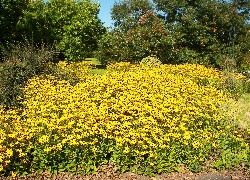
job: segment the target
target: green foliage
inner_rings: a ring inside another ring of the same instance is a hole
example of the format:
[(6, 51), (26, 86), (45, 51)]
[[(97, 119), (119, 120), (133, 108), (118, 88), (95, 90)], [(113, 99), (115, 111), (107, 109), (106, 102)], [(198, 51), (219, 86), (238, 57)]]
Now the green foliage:
[(102, 63), (106, 64), (114, 62), (128, 61), (130, 62), (137, 63), (141, 61), (144, 57), (155, 55), (164, 62), (169, 62), (173, 59), (175, 59), (172, 50), (174, 46), (176, 41), (176, 37), (172, 36), (165, 23), (159, 18), (156, 15), (153, 11), (147, 11), (144, 15), (140, 16), (140, 18), (137, 23), (133, 25), (133, 27), (127, 30), (123, 31), (123, 27), (119, 27), (108, 33), (99, 41), (99, 51), (97, 52), (97, 56)]
[(245, 93), (249, 93), (250, 91), (250, 80), (248, 76), (246, 75), (249, 73), (242, 74), (244, 75), (237, 73), (232, 73), (224, 71), (223, 73), (224, 79), (224, 83), (221, 84), (217, 87), (225, 89), (234, 96), (238, 99), (240, 97)]
[(242, 168), (249, 168), (250, 152), (249, 146), (245, 143), (242, 141), (242, 143), (235, 143), (235, 140), (239, 140), (243, 140), (243, 138), (249, 138), (249, 133), (242, 131), (241, 134), (236, 135), (237, 131), (236, 130), (230, 133), (233, 135), (226, 137), (228, 138), (221, 138), (219, 142), (221, 145), (222, 149), (219, 150), (215, 153), (219, 153), (221, 155), (212, 164), (213, 167), (220, 171), (223, 171), (227, 169), (235, 169), (239, 170)]
[(111, 14), (114, 21), (115, 29), (103, 36), (103, 37), (99, 42), (99, 49), (96, 54), (99, 60), (104, 64), (115, 62), (127, 61), (132, 62), (139, 62), (143, 58), (151, 55), (155, 55), (161, 59), (166, 59), (166, 56), (170, 56), (168, 49), (170, 49), (169, 44), (172, 44), (172, 40), (168, 36), (169, 32), (164, 22), (160, 19), (157, 16), (153, 11), (153, 7), (152, 3), (147, 0), (133, 1), (129, 0), (125, 0), (115, 4), (112, 10)]
[(16, 29), (21, 33), (24, 38), (32, 40), (35, 44), (39, 44), (42, 42), (47, 44), (51, 44), (56, 40), (54, 32), (52, 30), (51, 23), (48, 21), (50, 20), (46, 14), (46, 6), (43, 0), (35, 0), (37, 1), (32, 1), (29, 5), (28, 3), (27, 9), (23, 12), (23, 16), (20, 17), (17, 24)]
[(106, 65), (113, 62), (117, 62), (126, 61), (128, 60), (127, 56), (129, 55), (127, 52), (127, 44), (126, 44), (123, 42), (124, 36), (122, 33), (118, 32), (107, 32), (107, 33), (102, 36), (102, 37), (98, 42), (98, 49), (95, 53), (95, 57), (97, 57), (100, 62), (104, 65)]
[(240, 67), (243, 61), (243, 57), (250, 48), (249, 41), (245, 40), (250, 38), (247, 33), (249, 29), (247, 18), (249, 20), (249, 2), (244, 0), (240, 1), (218, 1), (212, 0), (188, 1), (184, 0), (178, 1), (177, 0), (171, 1), (154, 0), (153, 4), (148, 0), (134, 1), (124, 0), (115, 4), (112, 10), (112, 17), (115, 27), (105, 38), (100, 41), (99, 58), (109, 62), (111, 59), (116, 62), (125, 61), (137, 62), (150, 55), (156, 55), (164, 63), (197, 63), (232, 71)]
[(179, 49), (187, 49), (193, 51), (197, 54), (196, 58), (198, 63), (207, 64), (222, 68), (224, 64), (224, 58), (235, 60), (238, 67), (242, 59), (242, 55), (250, 46), (243, 40), (246, 35), (247, 29), (247, 19), (249, 19), (249, 2), (244, 0), (240, 1), (216, 1), (212, 0), (188, 1), (184, 0), (178, 1), (170, 1), (154, 0), (157, 9), (163, 12), (163, 16), (166, 20), (166, 22), (171, 24), (174, 28), (174, 32), (182, 33), (183, 41), (178, 42)]
[[(1, 42), (16, 40), (21, 41), (28, 39), (40, 46), (44, 43), (48, 45), (53, 45), (57, 51), (64, 52), (68, 61), (75, 61), (84, 60), (85, 57), (90, 56), (93, 51), (97, 48), (97, 41), (105, 31), (103, 26), (97, 16), (99, 12), (99, 4), (95, 3), (90, 0), (79, 0), (75, 1), (71, 0), (67, 1), (63, 0), (52, 0), (45, 2), (41, 0), (35, 1), (27, 1), (18, 3), (15, 1), (6, 1), (1, 2), (1, 7), (4, 6), (5, 13), (1, 14), (1, 32), (7, 32), (5, 37), (1, 37)], [(13, 11), (17, 14), (12, 14), (8, 12)], [(13, 17), (13, 21), (8, 19)], [(9, 4), (11, 5), (8, 10)]]
[(152, 57), (148, 56), (148, 57), (142, 59), (140, 63), (141, 65), (150, 66), (156, 66), (162, 64), (162, 62), (158, 59), (156, 57)]
[(4, 62), (0, 64), (0, 104), (6, 108), (16, 107), (20, 106), (19, 98), (22, 94), (21, 88), (23, 87), (28, 79), (36, 75), (43, 74), (51, 73), (53, 71), (45, 64), (52, 59), (53, 52), (48, 48), (44, 46), (38, 48), (27, 42), (23, 44), (20, 43), (16, 45), (12, 45), (12, 47), (9, 47), (10, 51), (5, 49), (4, 52), (5, 53)]
[(113, 45), (115, 42), (116, 41), (112, 41), (112, 34), (111, 32), (107, 32), (103, 35), (102, 35), (98, 42), (98, 48), (94, 53), (94, 55), (102, 65), (106, 65), (110, 62), (114, 62), (114, 58), (113, 60), (114, 55), (113, 51), (115, 46)]
[(238, 169), (241, 167), (238, 165), (243, 164), (247, 164), (249, 162), (248, 153), (249, 152), (233, 152), (229, 149), (222, 152), (221, 159), (217, 160), (213, 165), (215, 168), (221, 171), (223, 171), (227, 169)]
[[(28, 4), (29, 4), (29, 0), (0, 0), (0, 33), (1, 31), (0, 40), (0, 45), (6, 46), (8, 43), (12, 43), (16, 40), (19, 40), (21, 34), (17, 31), (16, 26), (20, 17), (23, 15), (23, 10), (25, 10), (26, 9)], [(2, 49), (0, 49), (0, 62), (3, 61), (3, 54), (4, 56)]]
[(136, 0), (138, 1), (130, 0), (122, 0), (124, 1), (116, 2), (114, 5), (111, 11), (111, 16), (114, 21), (114, 23), (115, 27), (119, 27), (122, 31), (126, 31), (132, 28), (137, 25), (138, 21), (139, 21), (141, 16), (150, 11), (153, 11), (153, 5), (150, 1), (146, 0)]
[(97, 49), (97, 42), (98, 40), (105, 30), (103, 26), (97, 16), (99, 12), (99, 5), (90, 1), (80, 1), (75, 3), (73, 8), (75, 12), (73, 16), (69, 21), (63, 28), (64, 32), (63, 33), (63, 37), (58, 45), (58, 49), (64, 51), (68, 61), (80, 61), (87, 57), (90, 57), (92, 52)]
[(26, 9), (28, 4), (29, 4), (29, 0), (0, 0), (0, 30), (1, 34), (0, 39), (0, 44), (5, 44), (8, 42), (15, 40), (17, 40), (20, 36), (17, 31), (16, 28), (16, 24), (17, 24), (19, 19), (23, 14), (23, 10), (25, 10)]
[(53, 67), (53, 63), (52, 66), (54, 69), (54, 71), (53, 76), (54, 76), (59, 80), (64, 80), (68, 81), (71, 85), (75, 85), (81, 81), (81, 80), (85, 80), (86, 76), (90, 73), (91, 73), (91, 70), (97, 66), (92, 62), (90, 61), (83, 61), (79, 63), (74, 63), (61, 61), (54, 66)]

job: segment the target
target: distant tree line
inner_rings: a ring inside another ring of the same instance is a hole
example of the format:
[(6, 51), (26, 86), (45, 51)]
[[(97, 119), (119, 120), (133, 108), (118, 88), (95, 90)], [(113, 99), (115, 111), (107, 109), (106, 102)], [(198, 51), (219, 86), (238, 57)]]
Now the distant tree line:
[[(250, 0), (235, 0), (231, 1), (217, 0), (173, 0), (169, 1), (163, 0), (153, 0), (153, 2), (146, 0), (124, 0), (115, 3), (111, 12), (114, 23), (114, 28), (102, 37), (99, 43), (99, 50), (97, 54), (102, 63), (109, 63), (113, 61), (125, 61), (138, 62), (143, 58), (151, 55), (156, 56), (164, 63), (197, 63), (224, 69), (233, 69), (245, 66), (247, 62), (246, 55), (249, 60), (250, 39), (249, 26)], [(249, 61), (247, 66), (250, 68)]]
[(65, 56), (67, 61), (80, 61), (87, 57), (94, 55), (104, 64), (121, 61), (140, 62), (142, 58), (149, 56), (155, 56), (160, 59), (163, 63), (171, 63), (175, 64), (184, 63), (197, 63), (227, 69), (233, 69), (242, 67), (249, 68), (250, 30), (249, 25), (250, 17), (250, 0), (173, 0), (169, 1), (163, 0), (122, 0), (115, 3), (111, 11), (112, 18), (114, 22), (114, 26), (107, 31), (98, 17), (99, 9), (99, 4), (89, 0), (50, 0), (46, 3), (42, 0), (0, 0), (0, 45), (6, 48), (11, 44), (28, 40), (37, 45), (45, 44), (51, 46), (58, 52), (62, 52)]

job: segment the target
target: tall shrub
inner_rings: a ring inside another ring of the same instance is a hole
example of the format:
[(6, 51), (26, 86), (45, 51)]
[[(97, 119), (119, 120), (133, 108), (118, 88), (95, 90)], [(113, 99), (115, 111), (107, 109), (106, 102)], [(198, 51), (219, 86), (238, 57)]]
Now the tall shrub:
[(0, 105), (4, 106), (5, 108), (18, 107), (21, 105), (19, 99), (22, 94), (21, 88), (24, 86), (28, 79), (29, 79), (36, 75), (52, 73), (52, 69), (46, 63), (52, 59), (53, 52), (48, 48), (44, 46), (37, 48), (31, 43), (26, 42), (25, 44), (20, 43), (9, 48), (11, 51), (4, 51), (5, 55), (4, 62), (0, 64)]

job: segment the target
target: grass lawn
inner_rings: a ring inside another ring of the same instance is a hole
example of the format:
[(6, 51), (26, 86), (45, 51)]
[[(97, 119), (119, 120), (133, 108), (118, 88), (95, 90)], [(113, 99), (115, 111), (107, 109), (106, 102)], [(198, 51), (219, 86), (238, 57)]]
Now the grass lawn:
[(229, 103), (227, 103), (225, 107), (222, 108), (225, 110), (226, 110), (230, 118), (231, 123), (236, 125), (237, 126), (242, 129), (250, 129), (250, 93), (246, 93), (240, 96), (239, 99), (235, 100), (236, 99), (231, 99)]
[(101, 65), (100, 60), (99, 62), (97, 58), (86, 58), (85, 61), (91, 61), (97, 65)]
[(84, 60), (93, 62), (96, 66), (96, 68), (91, 70), (90, 73), (90, 74), (94, 75), (95, 74), (100, 74), (101, 75), (106, 73), (107, 72), (106, 67), (102, 65), (98, 59), (94, 58), (87, 58)]
[(250, 95), (249, 93), (247, 94), (243, 94), (241, 98), (238, 100), (236, 110), (236, 119), (238, 122), (240, 127), (243, 128), (250, 128)]

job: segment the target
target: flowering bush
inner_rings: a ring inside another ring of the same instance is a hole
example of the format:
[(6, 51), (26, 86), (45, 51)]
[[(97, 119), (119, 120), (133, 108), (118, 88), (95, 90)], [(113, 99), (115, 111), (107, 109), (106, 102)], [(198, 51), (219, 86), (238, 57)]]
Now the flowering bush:
[[(210, 157), (214, 157), (214, 167), (220, 169), (234, 167), (239, 167), (241, 163), (249, 163), (249, 146), (246, 140), (249, 134), (237, 131), (225, 120), (226, 114), (220, 108), (228, 99), (229, 94), (216, 86), (224, 81), (219, 71), (199, 65), (162, 65), (150, 68), (146, 66), (134, 65), (125, 71), (119, 71), (113, 70), (103, 75), (91, 75), (85, 74), (81, 81), (74, 86), (64, 80), (58, 80), (52, 76), (42, 77), (36, 77), (29, 80), (23, 91), (24, 96), (23, 109), (19, 110), (0, 111), (0, 173), (4, 175), (17, 174), (37, 170), (41, 172), (47, 169), (51, 172), (60, 171), (76, 172), (86, 174), (94, 171), (100, 166), (112, 161), (121, 172), (129, 170), (133, 172), (149, 174), (179, 170), (179, 165), (184, 164), (192, 171), (201, 171), (204, 163), (208, 162)], [(224, 162), (226, 150), (230, 150), (230, 156), (234, 161)], [(112, 67), (118, 68), (119, 63)]]
[(69, 63), (62, 61), (60, 61), (57, 65), (57, 66), (59, 69), (59, 73), (65, 74), (70, 74), (71, 76), (75, 76), (79, 78), (80, 79), (85, 78), (86, 76), (89, 72), (89, 70), (95, 67), (95, 64), (93, 62), (85, 61), (80, 62), (76, 63)]
[(162, 62), (158, 59), (156, 58), (158, 57), (153, 57), (150, 56), (143, 58), (140, 63), (141, 65), (152, 66), (156, 66), (162, 64)]
[(74, 85), (78, 83), (80, 81), (84, 80), (86, 76), (90, 71), (93, 68), (95, 68), (95, 64), (92, 62), (87, 61), (83, 61), (79, 63), (73, 63), (62, 61), (60, 61), (60, 62), (56, 64), (52, 63), (49, 64), (50, 67), (53, 67), (55, 72), (50, 75), (56, 76), (58, 80), (67, 80), (70, 84)]

